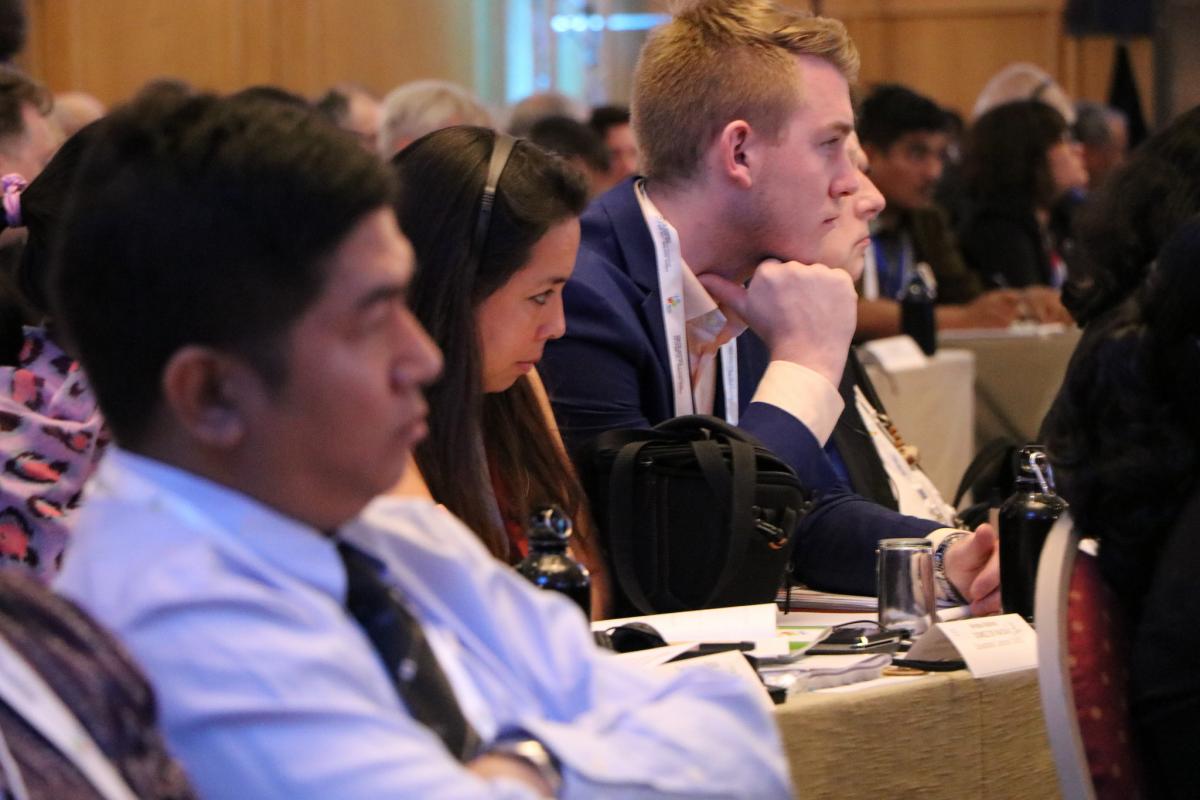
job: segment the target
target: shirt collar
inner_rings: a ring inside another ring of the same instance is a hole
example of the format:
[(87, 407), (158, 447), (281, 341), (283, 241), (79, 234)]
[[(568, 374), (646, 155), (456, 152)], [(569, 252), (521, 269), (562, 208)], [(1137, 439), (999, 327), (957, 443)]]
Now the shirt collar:
[(118, 489), (123, 500), (170, 507), (171, 514), (181, 517), (190, 535), (221, 540), (229, 548), (249, 551), (272, 569), (287, 573), (342, 602), (345, 594), (345, 574), (334, 539), (311, 526), (289, 517), (239, 491), (162, 462), (112, 446), (102, 461), (94, 481), (100, 491)]

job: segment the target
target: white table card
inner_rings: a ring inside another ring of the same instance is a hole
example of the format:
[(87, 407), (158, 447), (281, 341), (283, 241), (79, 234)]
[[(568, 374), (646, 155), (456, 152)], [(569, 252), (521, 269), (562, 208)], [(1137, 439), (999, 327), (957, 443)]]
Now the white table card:
[(1027, 622), (1016, 613), (939, 623), (916, 642), (910, 650), (907, 657), (917, 660), (939, 660), (947, 658), (951, 647), (965, 662), (973, 677), (978, 678), (1009, 672), (1037, 668), (1036, 635)]
[(860, 351), (865, 351), (871, 355), (886, 373), (890, 373), (923, 368), (929, 359), (912, 338), (906, 334), (867, 341), (859, 346)]

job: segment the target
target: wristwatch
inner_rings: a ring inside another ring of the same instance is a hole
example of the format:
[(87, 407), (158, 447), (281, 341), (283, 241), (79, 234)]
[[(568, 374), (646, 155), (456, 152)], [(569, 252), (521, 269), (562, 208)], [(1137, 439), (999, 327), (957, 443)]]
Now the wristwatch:
[(523, 735), (517, 736), (506, 736), (495, 741), (487, 752), (519, 759), (533, 767), (551, 790), (551, 796), (557, 797), (562, 785), (562, 776), (558, 760), (536, 739)]
[(966, 598), (946, 575), (944, 559), (951, 545), (958, 540), (970, 535), (967, 531), (955, 531), (946, 535), (936, 547), (933, 554), (933, 562), (935, 577), (940, 593), (944, 598), (964, 606), (969, 602)]

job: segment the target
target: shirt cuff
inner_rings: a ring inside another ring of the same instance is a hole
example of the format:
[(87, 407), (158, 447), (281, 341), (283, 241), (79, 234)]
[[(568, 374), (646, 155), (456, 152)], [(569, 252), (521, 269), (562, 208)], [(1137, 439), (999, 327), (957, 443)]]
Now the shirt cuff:
[(770, 362), (759, 383), (751, 402), (763, 402), (777, 407), (794, 417), (806, 426), (823, 447), (827, 442), (844, 408), (844, 403), (836, 387), (816, 371), (790, 361), (775, 360)]

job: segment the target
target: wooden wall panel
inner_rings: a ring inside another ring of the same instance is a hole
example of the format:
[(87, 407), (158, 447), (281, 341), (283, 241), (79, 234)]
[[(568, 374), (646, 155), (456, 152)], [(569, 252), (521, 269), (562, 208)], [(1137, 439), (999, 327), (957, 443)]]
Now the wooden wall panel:
[[(28, 69), (56, 90), (83, 89), (110, 103), (125, 98), (153, 76), (174, 75), (202, 86), (225, 92), (255, 83), (274, 83), (309, 96), (340, 80), (358, 80), (380, 94), (405, 81), (430, 77), (457, 81), (494, 97), (502, 94), (504, 0), (27, 0), (32, 22), (30, 42), (24, 61)], [(844, 20), (863, 53), (862, 82), (900, 81), (966, 113), (987, 79), (1005, 63), (1030, 60), (1056, 76), (1068, 91), (1082, 98), (1104, 99), (1112, 64), (1112, 39), (1073, 40), (1061, 31), (1062, 0), (782, 0), (789, 6), (814, 8)], [(1148, 39), (1133, 42), (1134, 61), (1148, 116), (1152, 116), (1153, 54)], [(628, 89), (627, 81), (613, 81), (609, 89), (620, 99)], [(664, 0), (644, 0), (644, 10), (663, 11)]]
[[(1105, 100), (1112, 66), (1114, 40), (1106, 36), (1078, 40), (1065, 36), (1062, 26), (1063, 0), (826, 0), (818, 4), (823, 13), (843, 19), (859, 47), (863, 63), (861, 79), (864, 84), (891, 81), (902, 82), (968, 115), (980, 90), (995, 72), (1012, 61), (1029, 61), (1049, 71), (1075, 98)], [(1131, 42), (1136, 72), (1148, 115), (1152, 113), (1153, 55), (1148, 37)]]
[(257, 83), (273, 83), (310, 96), (342, 80), (358, 80), (380, 94), (409, 79), (436, 77), (471, 85), (475, 77), (475, 0), (30, 0), (31, 40), (24, 60), (28, 69), (56, 90), (77, 89), (89, 91), (109, 103), (127, 97), (151, 78), (167, 75), (181, 78), (201, 87), (224, 92)]

